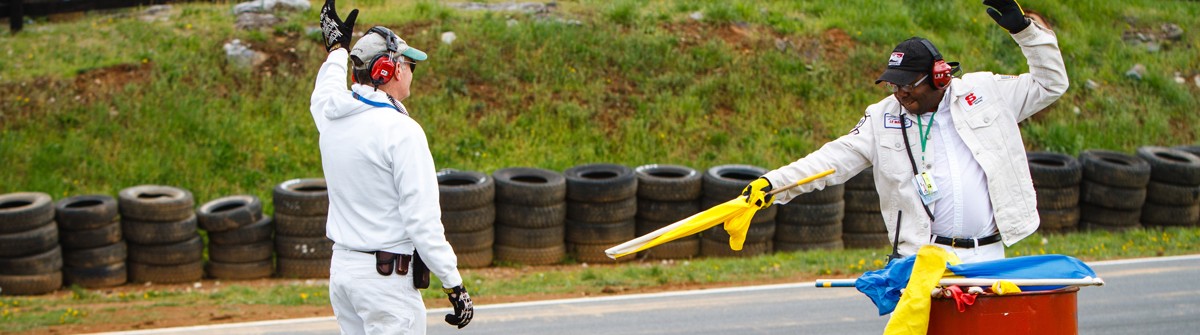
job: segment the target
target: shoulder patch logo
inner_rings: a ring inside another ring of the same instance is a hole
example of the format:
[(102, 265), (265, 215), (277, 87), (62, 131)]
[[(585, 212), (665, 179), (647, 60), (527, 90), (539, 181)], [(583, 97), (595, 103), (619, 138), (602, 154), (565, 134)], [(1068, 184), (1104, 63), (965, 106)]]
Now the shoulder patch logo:
[(865, 123), (869, 115), (864, 115), (859, 121), (856, 125), (848, 134), (851, 135), (857, 135), (861, 133), (860, 129)]
[(900, 52), (893, 52), (890, 57), (888, 63), (888, 67), (895, 66), (899, 66), (901, 63), (904, 56), (904, 53)]

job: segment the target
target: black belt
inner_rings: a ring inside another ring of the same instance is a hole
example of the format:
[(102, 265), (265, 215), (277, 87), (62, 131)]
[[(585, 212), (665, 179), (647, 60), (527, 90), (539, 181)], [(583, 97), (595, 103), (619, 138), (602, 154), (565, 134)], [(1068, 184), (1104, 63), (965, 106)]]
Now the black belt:
[(952, 238), (934, 235), (934, 243), (960, 248), (973, 248), (992, 244), (1002, 240), (1000, 234), (998, 233), (982, 238), (977, 239), (961, 238)]

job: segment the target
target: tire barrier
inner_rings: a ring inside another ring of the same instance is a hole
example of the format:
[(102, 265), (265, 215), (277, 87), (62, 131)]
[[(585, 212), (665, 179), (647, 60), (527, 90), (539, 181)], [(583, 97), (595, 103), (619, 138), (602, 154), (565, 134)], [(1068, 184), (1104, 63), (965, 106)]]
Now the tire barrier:
[(876, 188), (874, 179), (873, 168), (867, 168), (846, 182), (844, 194), (844, 216), (842, 220), (842, 240), (845, 248), (886, 248), (891, 246), (892, 240), (887, 233), (887, 229), (882, 217), (880, 203), (880, 197)]
[(1079, 155), (1083, 178), (1080, 184), (1080, 209), (1079, 228), (1085, 230), (1122, 231), (1141, 227), (1140, 219), (1143, 205), (1146, 198), (1146, 189), (1151, 177), (1150, 165), (1142, 158), (1112, 151), (1100, 150), (1086, 150)]
[[(702, 181), (701, 174), (693, 168), (679, 165), (647, 164), (633, 169), (638, 181), (637, 190), (637, 212), (635, 216), (635, 236), (641, 236), (681, 220), (701, 211), (699, 202), (702, 192)], [(692, 235), (640, 252), (639, 257), (650, 259), (687, 259), (697, 256), (700, 252), (700, 236)], [(617, 241), (616, 245), (625, 241)]]
[(198, 281), (203, 278), (202, 256), (204, 247), (199, 235), (193, 195), (189, 191), (171, 186), (153, 185), (140, 185), (121, 190), (118, 194), (118, 206), (123, 236), (127, 243), (127, 260), (126, 265), (128, 281), (134, 283), (181, 283)]
[(823, 189), (801, 195), (792, 199), (787, 204), (779, 205), (774, 240), (774, 246), (777, 251), (794, 251), (819, 249), (832, 250), (842, 249), (844, 245), (842, 238), (846, 202), (844, 198), (847, 189), (844, 184), (827, 186)]
[(566, 206), (565, 237), (567, 252), (580, 262), (591, 263), (613, 263), (629, 261), (636, 258), (630, 256), (614, 260), (606, 256), (604, 250), (636, 237), (636, 224), (635, 217), (638, 210), (638, 180), (633, 170), (623, 165), (603, 163), (594, 163), (581, 165), (566, 169), (563, 173), (566, 183)]
[(1029, 152), (1027, 156), (1028, 164), (1035, 191), (1038, 211), (1041, 222), (1038, 231), (1043, 233), (1056, 234), (1075, 231), (1078, 227), (1080, 215), (1080, 191), (1083, 174), (1081, 165), (1077, 159), (1071, 156), (1059, 153), (1045, 152)]
[(1181, 226), (1196, 226), (1200, 220), (1200, 157), (1185, 150), (1151, 146), (1137, 148), (1136, 155), (1147, 161), (1151, 169), (1151, 177), (1147, 187), (1146, 201), (1142, 209), (1140, 220), (1142, 224), (1148, 227)]
[(125, 284), (127, 280), (126, 264), (127, 258), (127, 246), (123, 238), (118, 212), (117, 200), (107, 195), (82, 195), (59, 200), (55, 206), (55, 220), (58, 224), (60, 242), (63, 248), (63, 276), (65, 285), (78, 285), (85, 288), (104, 288)]
[[(718, 257), (747, 257), (771, 253), (774, 249), (773, 241), (776, 228), (776, 218), (779, 206), (773, 205), (757, 212), (751, 220), (750, 228), (741, 251), (732, 251), (729, 245), (729, 236), (722, 225), (715, 226), (701, 233), (700, 255)], [(701, 210), (705, 210), (740, 196), (743, 189), (750, 183), (766, 173), (767, 169), (755, 166), (730, 164), (711, 167), (702, 175), (702, 185)]]
[[(495, 185), (495, 209), (496, 213), (494, 228), (496, 238), (493, 248), (493, 260), (530, 265), (546, 265), (559, 263), (566, 256), (565, 232), (567, 184), (563, 174), (555, 171), (537, 168), (516, 167), (497, 170), (492, 174)], [(536, 233), (547, 234), (557, 239), (557, 243), (531, 236)]]
[(201, 205), (197, 211), (198, 225), (209, 233), (208, 261), (205, 265), (205, 273), (210, 277), (218, 279), (235, 280), (257, 279), (271, 276), (274, 270), (272, 260), (274, 245), (270, 231), (263, 232), (264, 227), (271, 227), (271, 218), (263, 216), (261, 199), (251, 195), (235, 195), (216, 199)]
[(495, 192), (495, 181), (489, 176), (480, 172), (445, 169), (437, 173), (439, 186), (441, 213), (446, 236), (458, 259), (458, 266), (465, 268), (477, 268), (491, 266), (494, 256), (495, 229), (496, 209), (494, 204)]
[[(326, 237), (326, 225), (329, 204), (327, 187), (324, 178), (308, 178), (284, 181), (273, 188), (273, 197), (275, 209), (273, 220), (274, 232), (274, 247), (276, 255), (276, 264), (275, 273), (278, 277), (289, 278), (328, 278), (331, 262), (333, 242)], [(224, 264), (216, 267), (210, 267), (210, 272), (234, 272), (238, 266)], [(246, 260), (242, 267), (254, 267), (253, 263), (261, 261)], [(256, 234), (248, 231), (246, 235)], [(257, 227), (260, 231), (267, 228)]]
[(59, 231), (54, 216), (54, 205), (49, 194), (34, 192), (19, 192), (0, 195), (0, 295), (32, 295), (43, 294), (55, 291), (63, 285), (63, 263), (62, 250), (58, 242)]

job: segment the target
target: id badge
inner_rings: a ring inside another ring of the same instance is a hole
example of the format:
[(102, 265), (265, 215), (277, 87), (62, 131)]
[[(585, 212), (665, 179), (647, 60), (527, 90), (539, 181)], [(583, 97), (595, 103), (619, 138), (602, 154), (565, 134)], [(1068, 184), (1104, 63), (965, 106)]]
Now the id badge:
[(928, 171), (924, 171), (915, 176), (914, 177), (913, 181), (922, 200), (925, 205), (928, 205), (937, 200), (940, 199), (941, 195), (936, 185), (932, 176)]

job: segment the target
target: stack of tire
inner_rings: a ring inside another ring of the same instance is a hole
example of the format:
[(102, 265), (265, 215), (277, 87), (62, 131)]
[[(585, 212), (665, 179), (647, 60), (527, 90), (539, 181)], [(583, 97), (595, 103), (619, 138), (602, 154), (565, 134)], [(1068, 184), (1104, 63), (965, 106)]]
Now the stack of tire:
[(792, 251), (821, 249), (826, 250), (838, 250), (844, 248), (844, 243), (842, 239), (843, 229), (842, 221), (845, 215), (845, 203), (843, 199), (845, 191), (845, 184), (827, 186), (823, 189), (803, 194), (792, 199), (787, 204), (779, 205), (774, 242), (775, 251)]
[[(893, 238), (887, 235), (887, 228), (884, 222), (880, 205), (880, 198), (875, 184), (873, 168), (867, 168), (846, 182), (844, 196), (845, 215), (842, 222), (843, 228), (842, 239), (846, 248), (885, 248), (891, 246)], [(923, 212), (918, 215), (925, 215)]]
[[(634, 171), (638, 181), (637, 192), (637, 212), (635, 216), (635, 237), (644, 235), (688, 217), (700, 211), (699, 199), (702, 193), (702, 178), (699, 172), (687, 166), (673, 165), (650, 164), (637, 167)], [(677, 240), (659, 245), (640, 253), (640, 257), (651, 259), (684, 259), (694, 257), (700, 253), (700, 235), (691, 235)]]
[(52, 292), (61, 287), (63, 282), (62, 267), (63, 262), (57, 226), (54, 221), (54, 210), (50, 196), (44, 193), (22, 192), (0, 195), (0, 294), (9, 295), (34, 295)]
[(121, 285), (127, 282), (127, 246), (123, 239), (116, 198), (106, 195), (80, 195), (60, 200), (55, 206), (55, 220), (58, 224), (60, 244), (63, 248), (63, 263), (64, 285), (77, 285), (84, 288), (101, 288)]
[(605, 250), (635, 237), (636, 225), (638, 182), (632, 169), (623, 165), (602, 163), (578, 165), (564, 171), (567, 189), (567, 202), (565, 239), (568, 251), (577, 261), (589, 263), (610, 263), (633, 260), (633, 256), (619, 259), (613, 259), (606, 256)]
[(1150, 165), (1151, 177), (1147, 187), (1147, 197), (1141, 213), (1141, 223), (1147, 227), (1184, 226), (1195, 226), (1200, 217), (1200, 166), (1200, 157), (1185, 151), (1162, 147), (1146, 146), (1137, 149), (1136, 154)]
[(203, 268), (202, 257), (204, 245), (198, 232), (193, 196), (189, 191), (176, 187), (157, 185), (140, 185), (121, 190), (118, 195), (118, 204), (121, 220), (122, 233), (127, 242), (128, 250), (127, 268), (129, 282), (142, 283), (180, 283), (198, 281), (203, 278)]
[(326, 237), (326, 225), (329, 205), (328, 192), (325, 180), (320, 178), (288, 180), (277, 185), (273, 190), (275, 233), (276, 273), (279, 277), (290, 278), (328, 278), (331, 263), (333, 242)]
[(478, 172), (447, 169), (440, 171), (437, 175), (439, 185), (441, 216), (446, 238), (451, 245), (457, 257), (459, 267), (468, 268), (486, 267), (492, 263), (494, 255), (493, 251), (495, 234), (494, 225), (496, 210), (494, 204), (495, 184), (491, 176)]
[[(732, 250), (729, 242), (730, 236), (725, 230), (724, 225), (717, 225), (703, 232), (701, 240), (701, 255), (715, 257), (749, 257), (773, 252), (773, 243), (776, 227), (775, 219), (778, 212), (778, 206), (773, 205), (754, 214), (741, 251)], [(738, 197), (747, 185), (767, 172), (765, 168), (748, 165), (729, 164), (716, 166), (709, 168), (702, 177), (702, 187), (701, 208), (704, 210)]]
[(1071, 156), (1059, 153), (1047, 152), (1029, 152), (1027, 156), (1029, 169), (1036, 195), (1037, 208), (1040, 219), (1039, 232), (1053, 234), (1071, 232), (1077, 229), (1080, 217), (1080, 185), (1082, 178), (1082, 169), (1078, 160)]
[(1079, 160), (1082, 167), (1083, 179), (1080, 185), (1080, 216), (1079, 229), (1086, 230), (1122, 231), (1141, 227), (1140, 221), (1144, 202), (1147, 196), (1147, 186), (1150, 180), (1150, 165), (1143, 159), (1122, 153), (1103, 150), (1087, 150), (1080, 154)]
[(529, 265), (546, 265), (559, 263), (565, 256), (566, 182), (562, 174), (555, 171), (537, 168), (523, 167), (512, 167), (494, 171), (496, 220), (494, 226), (495, 231), (494, 260)]
[[(1182, 151), (1187, 152), (1197, 157), (1200, 157), (1200, 145), (1182, 145), (1173, 147), (1171, 148)], [(1195, 198), (1196, 203), (1200, 203), (1200, 186), (1195, 187), (1197, 188), (1193, 188), (1191, 193), (1187, 193), (1181, 196), (1186, 197), (1189, 195), (1193, 198)], [(1194, 221), (1192, 223), (1193, 226), (1200, 226), (1200, 216)]]
[(205, 271), (211, 278), (235, 280), (255, 279), (269, 277), (273, 272), (273, 254), (274, 246), (271, 236), (271, 218), (264, 218), (261, 199), (252, 195), (235, 195), (216, 199), (201, 205), (197, 211), (198, 225), (208, 233), (210, 243), (208, 247), (209, 262), (205, 266)]

